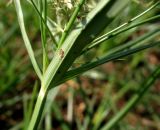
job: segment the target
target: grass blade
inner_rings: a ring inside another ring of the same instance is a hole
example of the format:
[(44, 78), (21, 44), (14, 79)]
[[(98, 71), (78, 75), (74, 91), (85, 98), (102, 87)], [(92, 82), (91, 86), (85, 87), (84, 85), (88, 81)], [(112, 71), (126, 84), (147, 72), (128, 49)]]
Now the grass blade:
[(159, 28), (155, 30), (154, 30), (143, 35), (134, 40), (128, 42), (128, 43), (120, 45), (110, 50), (109, 51), (107, 54), (108, 55), (114, 54), (114, 53), (122, 51), (130, 48), (137, 45), (147, 42), (151, 40), (155, 37), (159, 35), (160, 35), (160, 29)]
[(42, 43), (43, 57), (43, 73), (45, 73), (45, 71), (49, 63), (48, 55), (47, 54), (47, 38), (46, 33), (47, 29), (46, 31), (45, 25), (47, 25), (47, 1), (45, 0), (44, 1), (40, 0), (39, 3), (40, 7), (40, 11), (41, 15), (44, 20), (45, 23), (43, 23), (43, 21), (40, 16), (40, 21), (41, 35)]
[(107, 36), (108, 35), (113, 33), (126, 26), (127, 25), (129, 25), (135, 21), (143, 16), (147, 13), (151, 11), (153, 9), (158, 6), (160, 2), (156, 2), (156, 3), (146, 10), (138, 15), (131, 19), (127, 22), (114, 29), (107, 33), (95, 39), (94, 42), (99, 40)]
[(80, 10), (85, 1), (86, 0), (80, 0), (80, 1), (77, 6), (72, 15), (68, 23), (67, 24), (67, 25), (64, 31), (60, 40), (58, 44), (58, 48), (62, 45), (68, 34), (71, 29), (72, 25), (73, 27), (74, 21), (75, 21)]
[(147, 49), (155, 46), (160, 45), (160, 41), (156, 42), (153, 43), (152, 41), (150, 44), (137, 47), (132, 49), (128, 49), (127, 51), (118, 52), (112, 55), (108, 55), (101, 58), (100, 59), (90, 63), (83, 65), (80, 67), (76, 69), (71, 70), (66, 73), (61, 81), (57, 82), (56, 85), (58, 85), (72, 78), (76, 77), (76, 76), (85, 72), (100, 65), (101, 65), (110, 61), (118, 59), (123, 57), (126, 56), (136, 53), (145, 49)]
[(101, 43), (102, 43), (107, 40), (116, 36), (120, 34), (133, 28), (137, 27), (146, 23), (154, 21), (158, 19), (160, 19), (160, 15), (156, 15), (158, 16), (154, 16), (152, 17), (137, 23), (125, 28), (114, 33), (109, 34), (111, 33), (108, 34), (107, 32), (108, 35), (105, 34), (103, 38), (101, 39), (97, 38), (100, 40), (97, 40), (93, 41), (92, 45), (90, 45), (87, 49), (82, 52), (82, 54), (93, 48)]
[(36, 73), (41, 80), (42, 78), (42, 76), (41, 71), (36, 61), (33, 50), (31, 46), (31, 44), (28, 37), (26, 32), (23, 18), (23, 14), (22, 9), (20, 4), (20, 0), (14, 0), (14, 3), (15, 5), (18, 18), (18, 20), (20, 27), (23, 39), (27, 50), (33, 66), (35, 70)]

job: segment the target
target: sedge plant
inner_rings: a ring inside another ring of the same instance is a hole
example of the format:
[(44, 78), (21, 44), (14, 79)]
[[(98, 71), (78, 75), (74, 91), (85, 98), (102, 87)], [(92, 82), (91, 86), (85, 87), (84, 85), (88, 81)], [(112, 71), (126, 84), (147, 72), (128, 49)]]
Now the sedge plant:
[[(29, 39), (26, 31), (24, 18), (20, 0), (14, 0), (16, 10), (19, 24), (24, 42), (29, 56), (34, 69), (41, 83), (41, 87), (37, 99), (30, 122), (27, 119), (28, 124), (26, 129), (31, 130), (37, 130), (40, 122), (42, 118), (46, 100), (48, 94), (51, 89), (63, 83), (68, 80), (77, 76), (93, 68), (103, 64), (107, 62), (115, 60), (131, 54), (137, 53), (145, 49), (160, 45), (160, 41), (148, 42), (154, 36), (160, 34), (160, 30), (159, 28), (137, 39), (112, 49), (100, 58), (94, 60), (89, 63), (83, 64), (79, 67), (73, 69), (72, 66), (75, 60), (86, 53), (91, 49), (104, 42), (111, 38), (113, 38), (129, 30), (150, 22), (153, 22), (160, 19), (160, 15), (152, 16), (143, 18), (143, 16), (150, 12), (158, 6), (160, 5), (160, 2), (154, 2), (148, 9), (143, 12), (132, 18), (127, 22), (112, 30), (110, 32), (104, 33), (105, 28), (109, 26), (121, 11), (126, 7), (130, 0), (123, 0), (123, 2), (120, 0), (101, 0), (97, 3), (96, 7), (89, 12), (86, 17), (79, 20), (77, 24), (77, 18), (82, 9), (84, 5), (87, 1), (83, 0), (79, 0), (74, 8), (74, 10), (68, 22), (62, 32), (61, 36), (58, 41), (54, 36), (52, 29), (51, 23), (56, 23), (49, 16), (47, 11), (48, 9), (48, 0), (27, 0), (30, 4), (35, 10), (35, 11), (39, 17), (41, 34), (42, 48), (42, 69), (36, 59), (32, 45)], [(102, 130), (108, 130), (114, 126), (136, 103), (140, 98), (153, 83), (159, 75), (159, 67), (142, 87), (143, 86), (145, 87), (138, 92), (118, 114), (114, 118), (110, 120), (108, 124), (103, 127)], [(50, 59), (48, 55), (48, 46), (47, 41), (48, 35), (51, 39), (54, 45), (55, 43), (55, 48), (54, 56)]]

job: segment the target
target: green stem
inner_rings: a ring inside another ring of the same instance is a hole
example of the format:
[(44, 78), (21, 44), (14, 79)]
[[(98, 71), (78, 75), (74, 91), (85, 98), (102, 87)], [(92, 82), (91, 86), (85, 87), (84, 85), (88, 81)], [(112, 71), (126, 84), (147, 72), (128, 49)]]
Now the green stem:
[(80, 10), (85, 1), (86, 0), (80, 0), (80, 1), (77, 6), (72, 15), (68, 23), (67, 24), (67, 25), (64, 31), (58, 44), (58, 47), (59, 49), (65, 40), (68, 34), (71, 29), (72, 25), (73, 27), (74, 21), (75, 21)]
[(119, 110), (121, 111), (115, 115), (104, 127), (103, 126), (101, 130), (109, 130), (115, 126), (130, 110), (139, 102), (142, 97), (153, 84), (155, 81), (160, 75), (160, 67), (158, 67), (147, 79), (141, 86), (138, 92), (135, 94), (134, 95), (122, 109), (123, 110)]
[(38, 8), (37, 7), (37, 6), (33, 0), (30, 0), (34, 8), (38, 14), (40, 18), (44, 24), (47, 30), (48, 31), (51, 38), (54, 43), (55, 43), (55, 44), (57, 48), (57, 43), (53, 36), (51, 31), (46, 22), (45, 21), (45, 20), (42, 16)]
[(93, 48), (99, 44), (105, 41), (118, 35), (124, 32), (136, 27), (144, 24), (155, 20), (160, 18), (160, 15), (156, 15), (158, 16), (154, 16), (143, 21), (137, 23), (125, 28), (114, 33), (109, 34), (111, 33), (106, 33), (109, 35), (104, 35), (106, 36), (101, 39), (97, 40), (96, 40), (92, 42), (92, 45), (91, 45), (81, 53), (81, 55)]
[(95, 41), (93, 42), (98, 41), (103, 38), (109, 35), (110, 34), (111, 34), (116, 31), (117, 31), (127, 25), (129, 25), (138, 19), (143, 16), (147, 13), (153, 9), (159, 4), (160, 4), (160, 2), (156, 2), (156, 3), (146, 10), (138, 15), (131, 19), (127, 22), (114, 29), (107, 33), (101, 36), (94, 40)]
[(49, 60), (47, 54), (47, 42), (46, 29), (45, 25), (47, 25), (47, 0), (40, 0), (40, 11), (41, 15), (44, 20), (45, 23), (43, 23), (43, 21), (40, 16), (40, 20), (41, 34), (42, 42), (43, 56), (43, 73), (45, 73), (45, 71), (48, 65)]
[(39, 93), (36, 104), (34, 110), (34, 112), (33, 112), (31, 120), (29, 125), (28, 130), (37, 130), (39, 122), (40, 122), (43, 111), (43, 110), (45, 103), (48, 92), (43, 86), (42, 86)]

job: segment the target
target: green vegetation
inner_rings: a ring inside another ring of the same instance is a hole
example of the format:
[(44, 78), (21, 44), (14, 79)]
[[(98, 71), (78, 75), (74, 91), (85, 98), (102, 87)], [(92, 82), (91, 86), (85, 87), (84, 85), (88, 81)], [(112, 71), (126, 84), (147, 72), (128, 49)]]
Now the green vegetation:
[[(89, 129), (98, 130), (108, 130), (112, 129), (127, 130), (138, 129), (142, 130), (159, 129), (159, 124), (160, 118), (158, 115), (159, 97), (159, 82), (155, 84), (160, 75), (159, 57), (160, 33), (160, 27), (159, 23), (160, 17), (160, 1), (154, 1), (122, 0), (117, 0), (113, 1), (109, 0), (61, 0), (29, 0), (25, 1), (15, 0), (7, 2), (6, 1), (0, 2), (0, 27), (1, 31), (0, 48), (0, 90), (1, 100), (0, 107), (2, 110), (0, 118), (0, 127), (5, 120), (4, 129), (16, 130), (20, 129), (29, 130), (49, 130), (54, 129), (59, 130), (85, 130)], [(9, 119), (15, 116), (18, 119)], [(15, 109), (9, 109), (13, 105)]]

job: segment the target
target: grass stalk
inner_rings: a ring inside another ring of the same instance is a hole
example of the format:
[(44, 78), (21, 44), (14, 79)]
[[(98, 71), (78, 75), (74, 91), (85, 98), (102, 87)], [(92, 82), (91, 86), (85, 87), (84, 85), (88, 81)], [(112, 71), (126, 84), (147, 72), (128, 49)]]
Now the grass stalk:
[(100, 41), (98, 40), (102, 39), (107, 36), (121, 29), (127, 25), (129, 25), (134, 22), (138, 19), (140, 18), (149, 12), (160, 4), (160, 2), (156, 2), (156, 3), (146, 10), (138, 15), (131, 19), (127, 22), (114, 29), (107, 33), (95, 39), (93, 42)]
[(61, 38), (58, 44), (58, 48), (60, 48), (60, 47), (63, 43), (66, 38), (74, 23), (81, 8), (85, 2), (85, 0), (80, 0), (72, 15), (70, 19), (69, 20), (69, 21), (66, 26), (63, 33), (62, 34)]
[(55, 43), (56, 47), (58, 46), (56, 41), (52, 34), (52, 32), (49, 27), (48, 24), (47, 25), (48, 21), (48, 17), (47, 20), (47, 24), (45, 21), (46, 20), (42, 17), (41, 13), (38, 8), (36, 4), (33, 0), (30, 0), (32, 4), (32, 5), (37, 13), (41, 20), (45, 26), (48, 32), (49, 33), (51, 38), (54, 43)]
[(40, 23), (41, 33), (42, 43), (43, 57), (43, 73), (45, 73), (45, 71), (49, 63), (49, 61), (47, 53), (47, 42), (46, 29), (45, 25), (47, 25), (47, 0), (41, 0), (39, 1), (40, 7), (40, 13), (42, 14), (42, 18), (43, 18), (45, 23), (43, 23), (43, 21), (40, 16)]
[(37, 100), (34, 110), (31, 120), (29, 125), (28, 130), (37, 130), (39, 123), (40, 122), (43, 111), (43, 110), (45, 103), (48, 92), (45, 88), (44, 90), (44, 87), (41, 87)]
[(114, 37), (122, 33), (131, 29), (142, 25), (146, 23), (154, 21), (160, 18), (160, 15), (156, 15), (158, 16), (154, 16), (140, 22), (134, 24), (123, 29), (116, 32), (109, 34), (111, 33), (107, 33), (107, 35), (105, 34), (103, 38), (99, 39), (99, 37), (97, 40), (93, 41), (92, 45), (91, 45), (86, 49), (82, 52), (82, 54), (88, 51), (101, 43), (102, 43), (107, 40), (109, 40), (109, 39)]

